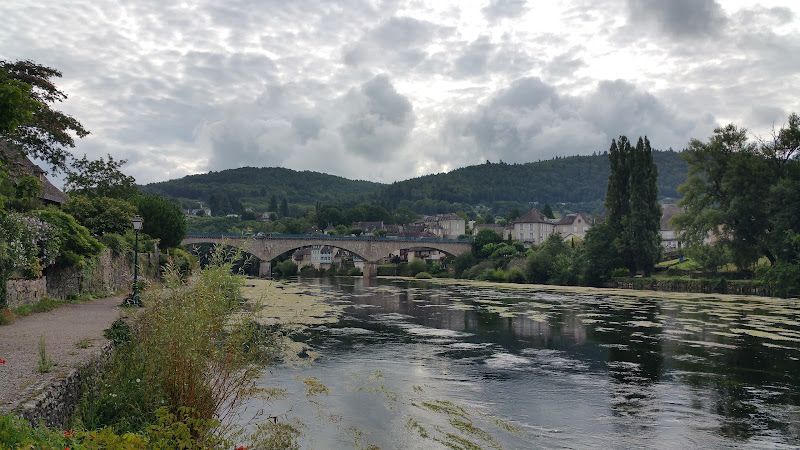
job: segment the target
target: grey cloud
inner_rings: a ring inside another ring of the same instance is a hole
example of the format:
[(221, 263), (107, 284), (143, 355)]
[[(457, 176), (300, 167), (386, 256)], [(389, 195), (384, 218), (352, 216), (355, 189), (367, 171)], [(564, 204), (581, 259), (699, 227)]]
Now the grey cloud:
[(492, 21), (504, 18), (514, 18), (523, 15), (527, 9), (526, 0), (491, 0), (489, 4), (481, 10), (481, 11), (488, 20)]
[(452, 118), (445, 128), (443, 139), (454, 152), (456, 147), (468, 149), (472, 164), (488, 159), (493, 161), (524, 162), (550, 158), (557, 155), (583, 154), (605, 149), (611, 139), (621, 134), (634, 138), (647, 135), (656, 148), (683, 148), (699, 123), (709, 125), (709, 117), (699, 117), (682, 111), (680, 115), (651, 94), (641, 91), (631, 84), (621, 81), (603, 81), (589, 94), (579, 97), (561, 95), (552, 87), (535, 78), (524, 78), (516, 81), (470, 113)]
[(494, 45), (489, 41), (488, 37), (484, 36), (469, 44), (461, 55), (454, 61), (454, 67), (456, 75), (463, 76), (470, 76), (479, 75), (484, 74), (489, 57), (494, 49)]
[(291, 122), (295, 132), (300, 139), (301, 143), (306, 144), (310, 140), (318, 140), (320, 136), (320, 132), (323, 127), (323, 124), (320, 118), (316, 117), (305, 117), (302, 116), (294, 118)]
[(678, 38), (687, 38), (718, 35), (725, 25), (727, 20), (719, 4), (714, 0), (627, 0), (630, 23), (638, 28), (646, 28), (654, 25), (665, 34)]
[(423, 62), (428, 55), (424, 48), (427, 43), (435, 37), (447, 32), (446, 28), (432, 23), (408, 17), (392, 17), (367, 32), (356, 42), (346, 46), (343, 50), (342, 59), (345, 64), (353, 66), (382, 64), (386, 67), (398, 70), (407, 70), (413, 68)]
[(392, 152), (398, 149), (405, 143), (410, 132), (414, 125), (415, 119), (410, 101), (395, 90), (387, 76), (379, 75), (362, 85), (360, 90), (350, 90), (344, 101), (350, 112), (345, 121), (338, 129), (345, 149), (372, 161), (385, 161), (394, 156)]
[(574, 77), (576, 72), (587, 65), (581, 58), (573, 56), (577, 53), (580, 53), (580, 49), (571, 49), (571, 50), (555, 57), (550, 61), (549, 61), (545, 70), (547, 74), (553, 77), (565, 78)]

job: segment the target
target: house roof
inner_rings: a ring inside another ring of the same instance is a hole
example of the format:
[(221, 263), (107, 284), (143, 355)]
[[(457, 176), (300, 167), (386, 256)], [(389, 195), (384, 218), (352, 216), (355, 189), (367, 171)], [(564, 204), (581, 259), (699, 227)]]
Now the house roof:
[(52, 184), (45, 175), (45, 171), (31, 161), (26, 155), (21, 152), (12, 150), (6, 143), (0, 141), (0, 149), (11, 164), (15, 164), (25, 173), (34, 176), (42, 182), (42, 188), (38, 198), (51, 203), (62, 204), (68, 201), (70, 197)]
[(676, 205), (672, 204), (664, 204), (661, 206), (662, 214), (660, 221), (660, 230), (671, 230), (670, 221), (673, 216), (681, 212), (681, 208)]
[(453, 213), (449, 213), (447, 214), (442, 214), (430, 216), (426, 216), (420, 219), (416, 222), (417, 224), (424, 223), (429, 223), (442, 221), (449, 220), (465, 220), (457, 214)]
[(548, 223), (549, 221), (547, 217), (535, 208), (533, 208), (521, 216), (511, 221), (510, 224), (523, 223)]

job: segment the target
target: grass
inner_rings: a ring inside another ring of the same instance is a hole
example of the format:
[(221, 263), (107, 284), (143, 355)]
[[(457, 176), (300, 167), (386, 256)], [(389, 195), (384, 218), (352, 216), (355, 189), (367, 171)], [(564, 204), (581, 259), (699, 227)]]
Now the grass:
[(87, 338), (85, 338), (80, 340), (75, 344), (77, 348), (84, 349), (88, 348), (92, 346), (91, 340)]
[(51, 357), (47, 354), (45, 341), (43, 336), (41, 336), (38, 345), (38, 369), (40, 373), (47, 373), (51, 371), (54, 364)]

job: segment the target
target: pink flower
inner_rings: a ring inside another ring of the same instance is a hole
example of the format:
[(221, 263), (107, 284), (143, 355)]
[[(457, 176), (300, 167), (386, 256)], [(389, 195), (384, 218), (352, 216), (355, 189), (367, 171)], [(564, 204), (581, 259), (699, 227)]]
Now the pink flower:
[(6, 361), (4, 359), (0, 358), (0, 364), (6, 364)]

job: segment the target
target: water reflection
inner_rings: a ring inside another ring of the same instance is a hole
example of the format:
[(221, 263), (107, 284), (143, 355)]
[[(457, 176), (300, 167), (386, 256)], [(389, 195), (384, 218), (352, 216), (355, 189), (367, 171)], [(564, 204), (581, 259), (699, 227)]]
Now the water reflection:
[[(488, 414), (506, 419), (524, 430), (523, 436), (503, 436), (499, 442), (506, 447), (707, 447), (800, 445), (800, 306), (797, 301), (762, 299), (650, 299), (597, 294), (556, 294), (515, 287), (380, 280), (364, 287), (359, 279), (303, 281), (313, 287), (336, 292), (336, 300), (349, 305), (339, 323), (315, 327), (304, 338), (326, 356), (305, 371), (334, 388), (341, 382), (329, 375), (359, 367), (384, 370), (388, 389), (403, 393), (414, 383), (469, 404)], [(369, 401), (361, 398), (339, 406), (344, 419), (383, 429), (392, 428), (374, 418), (392, 421), (395, 414), (358, 418)], [(421, 444), (397, 430), (374, 441), (383, 447), (394, 448), (400, 443)]]

